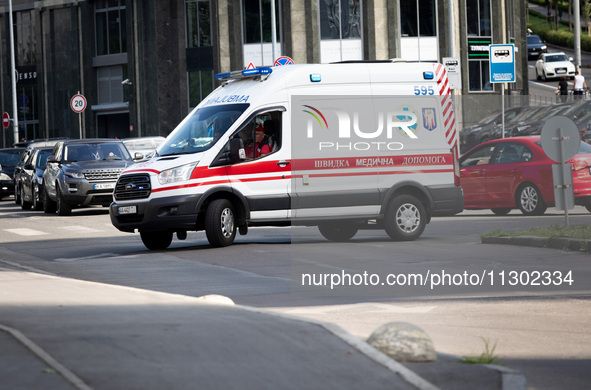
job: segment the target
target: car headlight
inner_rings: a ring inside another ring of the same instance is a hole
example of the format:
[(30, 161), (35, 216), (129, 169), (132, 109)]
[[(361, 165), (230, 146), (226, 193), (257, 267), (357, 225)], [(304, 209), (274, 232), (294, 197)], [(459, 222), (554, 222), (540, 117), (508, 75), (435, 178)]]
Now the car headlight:
[(163, 171), (158, 175), (158, 180), (161, 185), (189, 180), (191, 176), (193, 170), (198, 163), (192, 163)]
[(64, 172), (64, 174), (68, 177), (78, 179), (83, 179), (85, 178), (84, 173), (78, 172)]
[(547, 50), (547, 46), (543, 46), (542, 45), (541, 50)]
[(553, 72), (553, 68), (550, 66), (546, 66), (545, 68), (546, 72)]
[(520, 132), (524, 131), (531, 127), (531, 125), (524, 125), (526, 126), (521, 126), (517, 127), (517, 130)]
[(12, 180), (12, 178), (8, 175), (4, 173), (0, 173), (0, 180)]

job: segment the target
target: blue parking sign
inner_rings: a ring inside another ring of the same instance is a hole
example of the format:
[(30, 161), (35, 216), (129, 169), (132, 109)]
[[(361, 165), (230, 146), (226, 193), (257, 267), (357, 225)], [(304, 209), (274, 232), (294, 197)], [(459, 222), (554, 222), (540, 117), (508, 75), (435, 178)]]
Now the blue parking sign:
[(490, 81), (492, 83), (515, 82), (515, 48), (513, 44), (497, 44), (489, 46)]

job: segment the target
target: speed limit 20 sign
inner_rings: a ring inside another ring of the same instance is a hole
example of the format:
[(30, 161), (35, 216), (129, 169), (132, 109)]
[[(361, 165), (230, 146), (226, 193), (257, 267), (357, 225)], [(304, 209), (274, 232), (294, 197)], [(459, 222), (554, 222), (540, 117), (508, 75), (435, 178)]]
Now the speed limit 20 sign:
[(72, 110), (77, 113), (81, 113), (82, 112), (86, 109), (87, 103), (86, 99), (83, 95), (79, 94), (75, 94), (71, 99), (70, 105)]

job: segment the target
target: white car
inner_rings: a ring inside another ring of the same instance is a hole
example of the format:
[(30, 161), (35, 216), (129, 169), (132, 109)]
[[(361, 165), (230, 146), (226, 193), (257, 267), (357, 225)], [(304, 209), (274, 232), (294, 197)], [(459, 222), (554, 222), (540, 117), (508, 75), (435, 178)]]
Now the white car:
[(541, 54), (535, 65), (536, 77), (539, 81), (541, 79), (546, 80), (550, 78), (558, 78), (565, 76), (570, 79), (574, 79), (575, 73), (575, 65), (571, 62), (572, 58), (567, 57), (565, 53), (561, 52), (556, 52), (550, 53)]

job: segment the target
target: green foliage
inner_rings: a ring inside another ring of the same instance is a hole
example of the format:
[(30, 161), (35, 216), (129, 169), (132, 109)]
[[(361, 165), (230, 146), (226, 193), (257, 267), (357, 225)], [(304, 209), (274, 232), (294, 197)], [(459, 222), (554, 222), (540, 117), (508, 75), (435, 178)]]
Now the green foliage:
[[(530, 17), (528, 27), (535, 34), (540, 36), (545, 42), (555, 45), (567, 48), (574, 48), (574, 34), (568, 31), (568, 27), (564, 27), (562, 23), (558, 31), (552, 29), (547, 22), (545, 17), (539, 13), (534, 11), (529, 11)], [(581, 34), (581, 50), (591, 52), (591, 38), (585, 34)]]
[(481, 237), (494, 236), (506, 237), (527, 236), (554, 238), (569, 238), (586, 241), (591, 239), (591, 225), (586, 224), (584, 225), (579, 225), (566, 227), (559, 225), (553, 225), (549, 227), (541, 228), (534, 228), (526, 230), (511, 232), (505, 232), (498, 228), (488, 232), (481, 234)]
[(472, 364), (500, 364), (500, 359), (494, 355), (496, 347), (496, 343), (491, 347), (489, 342), (486, 338), (481, 337), (485, 345), (485, 350), (478, 356), (468, 356), (463, 358), (459, 363)]

